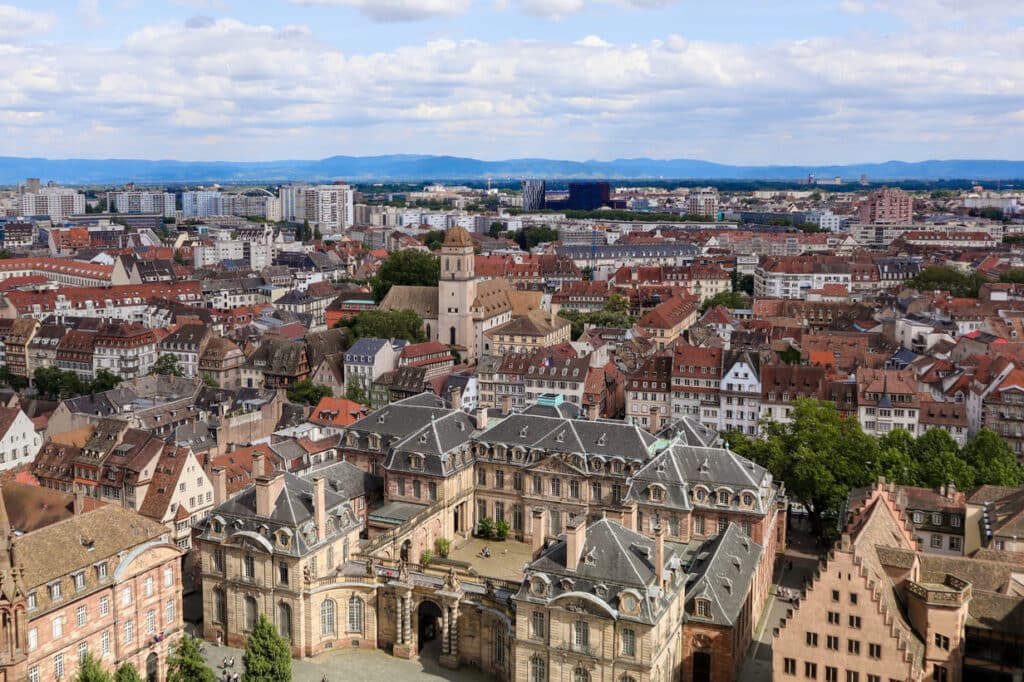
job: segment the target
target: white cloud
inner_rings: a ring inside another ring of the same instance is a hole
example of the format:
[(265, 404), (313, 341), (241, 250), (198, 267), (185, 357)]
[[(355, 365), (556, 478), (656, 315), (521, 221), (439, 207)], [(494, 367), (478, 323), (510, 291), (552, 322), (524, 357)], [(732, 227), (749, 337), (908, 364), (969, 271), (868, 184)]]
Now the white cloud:
[[(1024, 149), (1020, 93), (1024, 78), (1024, 28), (995, 34), (953, 29), (743, 45), (668, 36), (641, 43), (611, 43), (608, 36), (587, 35), (576, 43), (512, 40), (497, 42), (443, 39), (366, 53), (349, 53), (321, 42), (314, 27), (253, 25), (239, 20), (197, 17), (185, 22), (147, 26), (110, 48), (0, 43), (0, 140), (0, 153), (26, 155), (122, 155), (155, 157), (287, 158), (399, 152), (456, 153), (496, 158), (523, 154), (575, 158), (650, 155), (669, 158), (702, 149), (717, 160), (838, 162), (912, 154), (918, 148), (921, 156), (1006, 156), (1006, 150)], [(87, 131), (118, 131), (95, 141)]]
[(510, 2), (522, 11), (527, 14), (553, 20), (560, 20), (572, 14), (578, 13), (588, 9), (593, 9), (603, 6), (609, 6), (634, 9), (656, 9), (665, 7), (675, 4), (679, 0), (502, 0), (503, 5)]
[(32, 11), (23, 9), (10, 5), (0, 4), (0, 40), (18, 38), (31, 34), (43, 33), (52, 29), (56, 22), (56, 18), (53, 14)]
[(104, 22), (99, 6), (99, 0), (78, 0), (77, 6), (75, 12), (78, 19), (87, 27), (94, 28), (101, 26)]
[(467, 12), (473, 0), (292, 0), (295, 4), (310, 5), (327, 5), (354, 8), (374, 21), (383, 22), (412, 21), (430, 18), (455, 16)]

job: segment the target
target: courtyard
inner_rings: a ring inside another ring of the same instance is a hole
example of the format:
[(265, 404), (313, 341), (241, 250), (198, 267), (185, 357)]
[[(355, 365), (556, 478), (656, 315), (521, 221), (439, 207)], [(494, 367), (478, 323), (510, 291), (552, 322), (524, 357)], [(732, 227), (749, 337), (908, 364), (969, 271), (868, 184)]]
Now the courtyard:
[[(524, 566), (532, 560), (532, 545), (512, 540), (498, 541), (470, 537), (452, 548), (449, 555), (450, 559), (470, 564), (478, 575), (512, 581), (522, 581)], [(486, 546), (490, 552), (490, 557), (483, 557), (481, 553)]]

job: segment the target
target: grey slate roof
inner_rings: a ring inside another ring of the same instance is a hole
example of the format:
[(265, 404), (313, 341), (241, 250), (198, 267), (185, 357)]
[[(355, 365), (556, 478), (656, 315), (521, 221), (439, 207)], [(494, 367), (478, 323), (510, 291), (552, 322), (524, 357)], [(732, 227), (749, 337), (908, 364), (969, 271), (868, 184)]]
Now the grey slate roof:
[[(743, 610), (763, 547), (749, 539), (736, 524), (730, 523), (725, 532), (704, 542), (688, 568), (689, 574), (686, 590), (686, 610), (689, 619), (702, 622), (712, 622), (718, 625), (734, 625)], [(710, 607), (710, 618), (697, 617), (695, 604), (698, 599), (708, 600)]]
[(387, 470), (416, 472), (428, 475), (445, 476), (464, 466), (471, 466), (473, 461), (469, 445), (476, 425), (467, 413), (460, 411), (448, 411), (445, 415), (438, 418), (432, 416), (430, 421), (393, 444), (389, 455), (386, 459), (384, 465)]
[(336, 492), (346, 500), (350, 500), (360, 497), (374, 497), (381, 491), (383, 484), (382, 479), (373, 475), (346, 461), (331, 461), (300, 472), (300, 476), (307, 479), (325, 478), (327, 489)]
[(479, 435), (478, 440), (490, 444), (500, 443), (508, 447), (520, 446), (528, 449), (535, 448), (551, 452), (576, 453), (607, 458), (619, 457), (625, 460), (647, 460), (657, 440), (654, 436), (635, 425), (620, 421), (604, 420), (594, 421), (548, 417), (524, 412), (508, 416)]

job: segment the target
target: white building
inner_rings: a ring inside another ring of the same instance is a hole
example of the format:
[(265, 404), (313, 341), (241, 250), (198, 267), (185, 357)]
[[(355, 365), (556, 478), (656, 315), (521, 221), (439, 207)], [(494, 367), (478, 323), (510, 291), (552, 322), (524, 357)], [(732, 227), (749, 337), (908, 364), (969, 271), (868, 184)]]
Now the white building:
[(717, 189), (712, 187), (705, 188), (696, 188), (690, 191), (687, 196), (687, 213), (690, 215), (711, 216), (712, 217), (716, 216), (719, 210), (719, 194)]
[(40, 188), (37, 193), (25, 193), (20, 196), (19, 210), (22, 215), (28, 216), (47, 215), (53, 221), (59, 221), (69, 216), (74, 215), (84, 214), (86, 205), (85, 195), (72, 189), (51, 186)]
[(193, 249), (193, 263), (196, 268), (215, 266), (225, 261), (237, 261), (246, 263), (251, 270), (259, 271), (271, 265), (273, 258), (273, 247), (270, 245), (247, 241), (235, 240), (216, 240), (209, 244), (196, 245)]
[(174, 193), (149, 191), (125, 190), (127, 191), (107, 192), (107, 201), (108, 211), (127, 214), (150, 213), (155, 213), (172, 218), (176, 216), (176, 198)]
[(718, 431), (734, 430), (753, 435), (757, 433), (760, 410), (761, 386), (759, 360), (756, 354), (745, 352), (727, 353), (723, 363), (723, 375), (720, 382)]
[(398, 357), (406, 344), (405, 340), (393, 340), (373, 338), (361, 338), (345, 353), (344, 362), (344, 375), (347, 383), (351, 381), (360, 385), (364, 390), (368, 391), (373, 381), (385, 373), (393, 370), (397, 367)]
[(223, 206), (223, 199), (221, 193), (217, 191), (190, 191), (182, 193), (182, 214), (184, 218), (224, 215)]
[(36, 432), (33, 422), (21, 409), (14, 407), (0, 407), (0, 470), (7, 470), (25, 464), (33, 462), (35, 457), (42, 445), (42, 438)]
[(283, 185), (279, 191), (279, 195), (281, 220), (292, 222), (300, 222), (306, 219), (305, 200), (305, 194), (310, 188), (305, 185)]
[(304, 196), (305, 206), (305, 218), (317, 225), (323, 234), (340, 232), (352, 226), (355, 222), (355, 190), (349, 186), (342, 184), (335, 185), (322, 185), (307, 189)]

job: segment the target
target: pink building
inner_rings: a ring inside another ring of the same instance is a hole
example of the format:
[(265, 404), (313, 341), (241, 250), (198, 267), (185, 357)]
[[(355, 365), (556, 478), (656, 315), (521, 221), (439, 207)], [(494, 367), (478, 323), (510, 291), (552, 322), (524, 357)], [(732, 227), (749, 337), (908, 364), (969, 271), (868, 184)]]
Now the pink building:
[(860, 206), (860, 221), (867, 223), (881, 222), (906, 224), (913, 223), (913, 200), (911, 195), (902, 190), (883, 187), (870, 193), (867, 198)]

